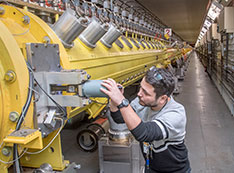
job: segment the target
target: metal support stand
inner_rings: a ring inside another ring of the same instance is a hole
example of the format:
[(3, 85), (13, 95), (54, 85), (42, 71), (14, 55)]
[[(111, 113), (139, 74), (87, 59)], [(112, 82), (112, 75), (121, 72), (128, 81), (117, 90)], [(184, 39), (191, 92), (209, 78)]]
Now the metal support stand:
[(99, 141), (99, 161), (100, 173), (118, 173), (122, 172), (127, 173), (143, 173), (144, 161), (143, 156), (142, 156), (139, 144), (136, 140), (132, 140), (126, 143), (119, 143), (112, 141), (107, 137), (102, 137)]

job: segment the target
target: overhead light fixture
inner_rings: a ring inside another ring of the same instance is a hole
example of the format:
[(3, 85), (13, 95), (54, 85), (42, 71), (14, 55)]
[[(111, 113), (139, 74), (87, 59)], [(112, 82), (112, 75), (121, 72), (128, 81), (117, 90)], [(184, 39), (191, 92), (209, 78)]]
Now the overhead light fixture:
[(215, 17), (218, 17), (221, 11), (222, 7), (220, 4), (215, 1), (213, 1), (209, 9), (207, 16), (210, 17), (213, 21), (217, 18)]
[[(199, 35), (197, 41), (197, 43), (201, 41), (206, 32), (207, 32), (214, 21), (219, 15), (223, 7), (221, 4), (220, 4), (215, 0), (213, 0), (209, 8), (208, 12), (206, 16), (206, 18), (202, 27)], [(230, 0), (225, 0), (226, 2)]]
[(204, 27), (202, 27), (202, 32), (205, 33), (207, 32), (207, 29)]
[(208, 29), (210, 27), (212, 23), (207, 19), (206, 19), (204, 23), (204, 27), (205, 25)]
[(205, 33), (201, 31), (200, 34), (202, 37), (206, 34)]

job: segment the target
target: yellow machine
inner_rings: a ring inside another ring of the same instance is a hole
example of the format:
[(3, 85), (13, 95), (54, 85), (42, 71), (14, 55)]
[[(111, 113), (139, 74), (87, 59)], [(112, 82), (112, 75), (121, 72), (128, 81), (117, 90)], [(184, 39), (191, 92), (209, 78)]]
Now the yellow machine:
[(128, 86), (141, 79), (149, 68), (154, 65), (157, 66), (165, 67), (173, 61), (181, 58), (183, 54), (178, 48), (168, 49), (169, 44), (165, 44), (159, 40), (155, 40), (152, 35), (131, 32), (127, 30), (116, 29), (115, 25), (109, 24), (100, 24), (97, 19), (84, 17), (77, 18), (73, 17), (67, 18), (73, 15), (73, 10), (67, 10), (64, 14), (54, 25), (50, 26), (37, 16), (28, 11), (27, 8), (22, 9), (7, 5), (0, 4), (0, 109), (1, 113), (0, 120), (0, 147), (1, 151), (0, 156), (0, 172), (8, 172), (8, 168), (14, 163), (20, 161), (21, 166), (37, 168), (44, 163), (48, 163), (52, 166), (54, 170), (63, 170), (68, 166), (69, 161), (64, 160), (61, 149), (60, 132), (67, 120), (75, 116), (79, 116), (79, 113), (85, 111), (89, 114), (89, 118), (95, 118), (106, 106), (107, 98), (103, 97), (99, 98), (91, 98), (84, 94), (85, 89), (89, 90), (91, 88), (84, 88), (84, 84), (88, 81), (93, 80), (100, 80), (108, 78), (112, 78), (124, 86)]

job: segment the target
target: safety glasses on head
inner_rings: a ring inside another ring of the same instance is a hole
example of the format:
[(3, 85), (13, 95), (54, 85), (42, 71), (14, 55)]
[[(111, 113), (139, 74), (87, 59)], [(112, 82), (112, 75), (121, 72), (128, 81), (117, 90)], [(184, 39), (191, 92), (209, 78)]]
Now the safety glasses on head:
[(158, 81), (163, 81), (163, 76), (158, 72), (158, 68), (157, 68), (154, 66), (152, 66), (149, 70), (153, 72), (155, 74), (153, 75), (155, 80)]

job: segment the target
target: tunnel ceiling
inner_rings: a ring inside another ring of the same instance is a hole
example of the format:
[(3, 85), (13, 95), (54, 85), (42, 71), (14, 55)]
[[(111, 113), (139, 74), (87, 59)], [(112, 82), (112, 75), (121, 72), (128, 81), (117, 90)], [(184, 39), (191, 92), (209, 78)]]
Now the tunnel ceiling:
[(182, 39), (190, 43), (191, 44), (195, 44), (196, 41), (199, 34), (201, 25), (202, 25), (203, 19), (206, 13), (206, 10), (209, 0), (135, 0), (139, 3), (145, 7), (149, 10), (159, 18), (160, 18), (163, 23), (172, 28), (174, 32), (178, 34)]

